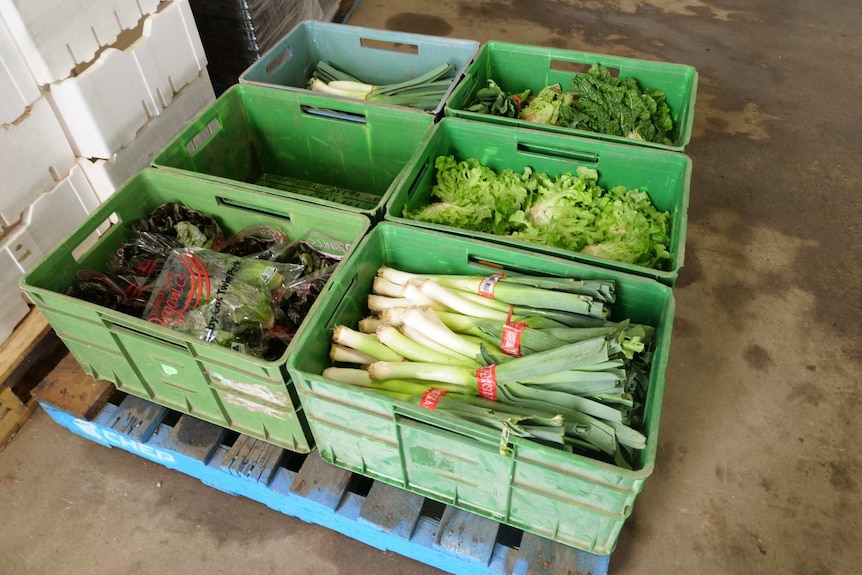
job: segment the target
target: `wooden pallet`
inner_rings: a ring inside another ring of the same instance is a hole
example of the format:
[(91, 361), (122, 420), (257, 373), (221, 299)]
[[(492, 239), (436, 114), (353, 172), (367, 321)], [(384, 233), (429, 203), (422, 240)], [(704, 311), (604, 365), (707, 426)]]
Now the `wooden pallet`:
[[(70, 374), (53, 382), (45, 380), (33, 393), (44, 409), (59, 425), (83, 437), (106, 446), (124, 449), (151, 461), (198, 478), (203, 483), (224, 492), (256, 500), (279, 512), (331, 529), (379, 549), (392, 551), (456, 575), (606, 575), (609, 557), (579, 551), (560, 544), (430, 500), (416, 494), (341, 469), (324, 462), (315, 451), (308, 455), (295, 453), (113, 390), (111, 383), (94, 382), (80, 371), (77, 379)], [(64, 396), (78, 398), (70, 408), (63, 403)], [(95, 401), (97, 408), (86, 406), (84, 396)], [(77, 394), (74, 381), (78, 381), (84, 390)]]
[(30, 416), (38, 404), (30, 396), (30, 391), (35, 384), (33, 372), (44, 369), (46, 365), (39, 365), (34, 369), (34, 364), (40, 364), (40, 358), (57, 354), (57, 341), (45, 341), (52, 330), (42, 314), (34, 309), (18, 324), (13, 333), (0, 347), (0, 448), (4, 447)]

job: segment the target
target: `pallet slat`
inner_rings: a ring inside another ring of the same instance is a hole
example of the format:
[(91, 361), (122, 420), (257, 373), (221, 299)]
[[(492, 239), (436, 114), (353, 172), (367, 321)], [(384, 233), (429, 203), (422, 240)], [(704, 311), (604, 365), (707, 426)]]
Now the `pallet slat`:
[(111, 427), (116, 431), (138, 441), (145, 442), (149, 439), (161, 421), (168, 414), (168, 409), (137, 397), (127, 396), (120, 405), (114, 422)]
[(525, 533), (513, 562), (512, 575), (579, 575), (583, 574), (598, 575), (607, 575), (607, 562), (603, 557), (601, 562), (595, 560), (598, 556), (586, 553), (580, 553), (575, 549), (529, 533)]
[(269, 484), (284, 452), (282, 448), (241, 434), (225, 457), (221, 468), (233, 475), (252, 482)]
[(163, 447), (202, 461), (204, 463), (208, 463), (226, 434), (226, 429), (187, 415), (182, 415), (164, 442)]
[(388, 533), (408, 539), (412, 534), (420, 515), (425, 498), (420, 495), (398, 488), (382, 482), (375, 482), (369, 492), (359, 516), (361, 520), (371, 524)]
[(6, 443), (22, 426), (36, 408), (37, 404), (35, 400), (31, 400), (26, 404), (22, 403), (12, 390), (8, 388), (3, 388), (0, 392), (0, 448), (2, 448)]
[(99, 413), (115, 391), (114, 384), (104, 380), (95, 380), (84, 373), (76, 359), (69, 353), (58, 364), (33, 390), (32, 395), (41, 403), (48, 403), (55, 406), (61, 406), (65, 410), (72, 414), (87, 420), (91, 420)]
[(57, 354), (61, 345), (57, 339), (42, 345), (51, 329), (43, 315), (35, 310), (31, 310), (25, 318), (17, 325), (9, 338), (0, 345), (0, 450), (18, 432), (39, 404), (30, 395), (35, 383), (45, 374), (39, 370), (49, 369), (60, 358)]
[(316, 450), (307, 457), (294, 482), (291, 491), (295, 494), (334, 510), (340, 503), (352, 476), (351, 472), (332, 466), (321, 459)]
[(447, 506), (441, 519), (437, 537), (436, 545), (444, 549), (470, 558), (487, 565), (490, 561), (494, 550), (494, 546), (500, 524), (483, 517), (449, 506)]
[(21, 362), (28, 356), (50, 330), (50, 326), (42, 313), (32, 309), (29, 314), (17, 325), (12, 335), (0, 347), (0, 384), (4, 383)]

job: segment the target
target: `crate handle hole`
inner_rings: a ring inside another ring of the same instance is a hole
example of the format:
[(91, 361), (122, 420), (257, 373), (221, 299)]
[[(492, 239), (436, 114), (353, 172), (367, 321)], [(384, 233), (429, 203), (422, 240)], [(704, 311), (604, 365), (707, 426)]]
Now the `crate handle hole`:
[(533, 144), (520, 141), (517, 145), (518, 152), (563, 159), (595, 164), (599, 163), (599, 154), (583, 150), (571, 149), (564, 148), (539, 144)]
[(419, 45), (413, 44), (380, 40), (362, 37), (360, 40), (360, 45), (365, 48), (368, 48), (418, 55), (419, 51)]
[(80, 263), (97, 243), (99, 239), (108, 229), (112, 225), (120, 224), (122, 220), (116, 212), (112, 212), (103, 223), (98, 226), (71, 250), (71, 254), (76, 263)]
[[(156, 336), (151, 333), (146, 333), (130, 327), (116, 323), (108, 319), (102, 319), (106, 326), (111, 330), (127, 333), (146, 340), (154, 340), (164, 345), (184, 351), (188, 353), (187, 347), (183, 344)], [(158, 358), (151, 355), (151, 360), (155, 361), (161, 364), (168, 365), (179, 371), (176, 364), (171, 360)], [(154, 323), (150, 325), (155, 326), (159, 324)]]
[(497, 273), (509, 272), (515, 275), (527, 275), (547, 277), (556, 277), (540, 270), (522, 266), (515, 266), (503, 263), (487, 258), (468, 253), (467, 258), (468, 264), (474, 267), (478, 267), (487, 268), (488, 272)]
[[(580, 74), (586, 74), (592, 66), (592, 63), (575, 62), (555, 59), (551, 61), (550, 70)], [(620, 69), (613, 67), (605, 66), (613, 78), (619, 77)]]
[(357, 289), (358, 281), (356, 276), (354, 275), (351, 279), (347, 287), (344, 291), (344, 295), (340, 300), (326, 322), (326, 330), (327, 332), (331, 331), (335, 324), (343, 315), (345, 306), (350, 302), (354, 301), (353, 292)]
[(275, 216), (290, 221), (291, 217), (289, 213), (280, 211), (274, 208), (270, 208), (264, 209), (254, 205), (221, 196), (216, 196), (216, 201), (218, 205), (237, 210), (241, 210), (260, 214), (268, 216)]
[(288, 46), (274, 59), (270, 62), (268, 64), (265, 69), (268, 74), (271, 74), (283, 65), (287, 61), (292, 58), (292, 48)]
[(412, 198), (417, 191), (420, 185), (425, 179), (428, 173), (431, 168), (431, 161), (430, 157), (425, 160), (422, 166), (417, 175), (413, 181), (407, 193), (407, 198)]
[(194, 155), (201, 148), (220, 130), (222, 126), (219, 118), (214, 118), (186, 145), (187, 151), (190, 156)]
[(335, 120), (361, 124), (366, 124), (367, 120), (364, 114), (360, 114), (345, 112), (324, 108), (319, 108), (305, 105), (301, 105), (301, 110), (303, 114)]

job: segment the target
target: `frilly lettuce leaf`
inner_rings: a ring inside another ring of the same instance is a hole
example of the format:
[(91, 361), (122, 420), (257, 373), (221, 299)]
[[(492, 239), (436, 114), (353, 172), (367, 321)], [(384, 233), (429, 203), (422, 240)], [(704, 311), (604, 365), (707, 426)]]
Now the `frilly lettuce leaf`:
[(473, 158), (458, 162), (453, 156), (441, 156), (436, 159), (437, 183), (432, 189), (432, 196), (441, 201), (412, 212), (405, 212), (404, 216), (414, 220), (453, 225), (460, 228), (503, 235), (508, 229), (510, 216), (520, 209), (528, 197), (530, 192), (527, 186), (532, 172), (528, 168), (522, 175), (507, 169), (498, 174)]
[(405, 211), (406, 218), (504, 236), (633, 264), (664, 270), (670, 262), (669, 243), (670, 214), (655, 208), (646, 192), (620, 186), (604, 189), (598, 183), (598, 172), (593, 168), (578, 167), (575, 174), (567, 173), (554, 178), (527, 168), (521, 174), (508, 169), (497, 174), (473, 158), (457, 162), (453, 156), (441, 156), (436, 159), (437, 181), (431, 194), (440, 201), (411, 212)]

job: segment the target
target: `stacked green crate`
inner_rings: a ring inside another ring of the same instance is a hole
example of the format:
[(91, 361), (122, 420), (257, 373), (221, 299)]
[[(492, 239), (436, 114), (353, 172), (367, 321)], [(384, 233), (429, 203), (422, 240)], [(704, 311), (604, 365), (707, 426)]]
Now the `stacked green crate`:
[[(442, 114), (445, 103), (476, 54), (480, 44), (476, 41), (359, 27), (312, 21), (304, 21), (296, 27), (240, 76), (240, 83), (294, 91), (306, 91), (308, 81), (320, 60), (369, 84), (382, 85), (400, 83), (416, 78), (443, 64), (449, 64), (454, 68), (453, 81), (431, 113), (436, 117)], [(373, 106), (381, 105), (370, 101)]]
[[(497, 42), (489, 42), (483, 46), (467, 71), (463, 80), (452, 94), (445, 107), (445, 115), (484, 122), (488, 122), (523, 128), (543, 130), (564, 134), (601, 139), (632, 145), (682, 152), (690, 141), (695, 109), (697, 82), (697, 71), (690, 66), (543, 47)], [(496, 82), (504, 92), (519, 93), (528, 88), (533, 96), (547, 86), (559, 83), (564, 91), (571, 89), (571, 80), (576, 74), (583, 73), (596, 62), (621, 78), (634, 77), (642, 88), (662, 90), (666, 96), (674, 126), (668, 144), (649, 142), (575, 128), (533, 123), (520, 119), (483, 114), (467, 109), (480, 89), (488, 87), (489, 80)]]
[[(332, 280), (334, 286), (297, 343), (299, 351), (287, 361), (322, 457), (328, 462), (598, 555), (610, 553), (639, 491), (654, 468), (666, 364), (668, 359), (674, 304), (671, 289), (653, 280), (459, 236), (385, 222), (375, 227)], [(421, 274), (488, 274), (503, 271), (551, 276), (615, 280), (618, 298), (611, 320), (626, 318), (656, 327), (656, 344), (645, 405), (646, 446), (634, 471), (516, 437), (509, 438), (509, 456), (500, 454), (500, 432), (447, 415), (330, 379), (321, 374), (330, 364), (331, 329), (337, 325), (355, 326), (368, 312), (366, 300), (380, 265)]]
[[(412, 162), (387, 205), (386, 220), (454, 233), (588, 263), (655, 279), (667, 285), (673, 285), (683, 264), (688, 211), (691, 163), (687, 156), (678, 153), (530, 130), (454, 118), (445, 118), (437, 124)], [(665, 270), (611, 260), (506, 236), (468, 230), (448, 225), (418, 221), (404, 217), (405, 210), (413, 212), (436, 201), (431, 194), (436, 179), (435, 161), (438, 156), (454, 155), (459, 160), (475, 157), (481, 164), (499, 172), (507, 168), (522, 173), (527, 166), (535, 172), (543, 172), (552, 177), (575, 172), (579, 166), (595, 169), (599, 175), (599, 185), (605, 188), (620, 185), (646, 191), (656, 208), (670, 213), (670, 260)]]
[[(146, 217), (160, 205), (176, 201), (216, 219), (228, 236), (255, 224), (275, 227), (295, 239), (303, 239), (316, 232), (353, 246), (367, 233), (370, 223), (365, 216), (274, 196), (273, 195), (147, 168), (122, 187), (67, 239), (24, 276), (21, 285), (87, 373), (96, 378), (111, 381), (122, 391), (295, 451), (308, 452), (312, 446), (304, 416), (286, 368), (286, 361), (295, 348), (293, 341), (278, 359), (270, 361), (238, 352), (66, 294), (76, 282), (78, 269), (104, 269), (112, 255), (130, 235), (130, 222)], [(315, 305), (327, 296), (327, 285)], [(305, 321), (296, 333), (300, 334), (310, 321)]]
[(154, 166), (212, 181), (231, 184), (366, 215), (373, 220), (380, 219), (387, 200), (400, 181), (403, 169), (416, 151), (434, 120), (433, 116), (414, 110), (368, 106), (363, 101), (352, 101), (250, 85), (235, 85), (223, 94), (155, 157)]

